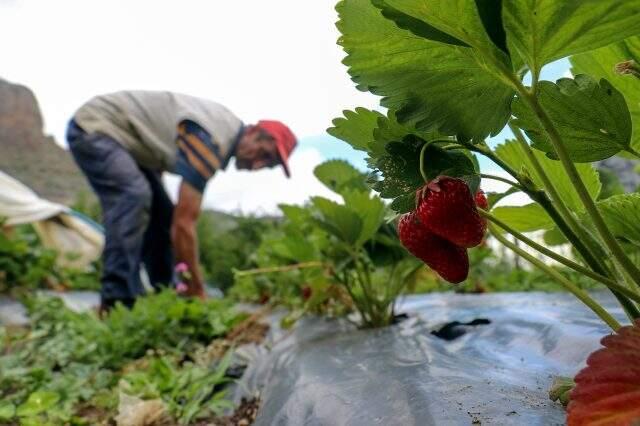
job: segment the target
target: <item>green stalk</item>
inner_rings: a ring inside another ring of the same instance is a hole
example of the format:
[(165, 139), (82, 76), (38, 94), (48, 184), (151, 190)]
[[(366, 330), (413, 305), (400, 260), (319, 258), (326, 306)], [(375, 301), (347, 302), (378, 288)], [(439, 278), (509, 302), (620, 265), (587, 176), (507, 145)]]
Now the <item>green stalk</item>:
[[(611, 272), (601, 260), (597, 258), (581, 239), (577, 236), (557, 210), (555, 206), (544, 192), (527, 192), (532, 199), (540, 204), (559, 228), (563, 234), (576, 249), (590, 268), (601, 275), (606, 276), (611, 276)], [(624, 309), (627, 315), (632, 321), (636, 318), (640, 318), (640, 310), (627, 298), (620, 293), (612, 290), (614, 295)]]
[(631, 147), (630, 147), (626, 149), (626, 153), (627, 152), (633, 155), (637, 158), (640, 159), (640, 153)]
[(363, 295), (363, 299), (365, 307), (369, 314), (371, 318), (374, 312), (374, 301), (371, 300), (372, 292), (370, 288), (366, 279), (361, 272), (360, 263), (357, 252), (353, 252), (351, 255), (354, 262), (354, 271), (355, 269), (357, 279), (362, 289)]
[(603, 241), (614, 257), (631, 277), (638, 286), (640, 286), (640, 271), (625, 254), (615, 238), (611, 233), (603, 219), (580, 177), (575, 166), (572, 161), (559, 133), (542, 107), (539, 103), (535, 95), (528, 92), (520, 82), (519, 94), (525, 101), (536, 115), (547, 133), (557, 155), (574, 186), (587, 212)]
[[(481, 146), (463, 142), (459, 143), (471, 151), (476, 152), (492, 160), (519, 182), (526, 192), (532, 199), (540, 204), (556, 224), (564, 235), (578, 251), (585, 261), (593, 270), (601, 275), (611, 275), (611, 273), (603, 262), (594, 255), (591, 249), (582, 241), (568, 224), (545, 193), (534, 186), (532, 182), (522, 182), (518, 173), (498, 157), (490, 149), (484, 149)], [(640, 318), (640, 311), (631, 301), (621, 294), (612, 290), (614, 295), (623, 307), (630, 319)]]
[(509, 126), (526, 156), (533, 166), (536, 172), (542, 181), (545, 189), (549, 194), (560, 214), (564, 217), (568, 224), (574, 231), (577, 234), (586, 242), (587, 240), (583, 234), (584, 230), (579, 224), (572, 213), (568, 209), (551, 181), (540, 163), (535, 156), (520, 129), (511, 123), (508, 123)]
[(289, 265), (284, 266), (266, 267), (247, 270), (239, 271), (235, 272), (236, 276), (241, 277), (252, 275), (261, 274), (280, 272), (286, 272), (299, 269), (322, 267), (327, 266), (319, 261), (308, 261), (310, 262), (305, 262)]
[(457, 142), (462, 146), (473, 152), (478, 153), (486, 157), (491, 160), (515, 179), (524, 187), (523, 183), (520, 181), (518, 172), (512, 168), (505, 162), (501, 159), (492, 151), (487, 147), (480, 145), (475, 145), (471, 143), (467, 142)]
[[(395, 290), (395, 286), (389, 285), (385, 286), (385, 290), (384, 299), (385, 304), (388, 304), (390, 300), (394, 297), (394, 293), (398, 293)], [(394, 283), (395, 275), (395, 271), (396, 273), (398, 263), (394, 262), (389, 273), (389, 277), (388, 282), (390, 283)]]
[(545, 264), (533, 256), (509, 241), (497, 232), (492, 229), (492, 233), (497, 240), (520, 256), (524, 258), (532, 264), (540, 269), (573, 294), (586, 305), (608, 325), (612, 328), (613, 331), (617, 331), (622, 325), (614, 318), (600, 305), (585, 292), (579, 288), (558, 272)]
[(426, 150), (426, 149), (429, 145), (429, 141), (422, 146), (422, 147), (420, 151), (419, 158), (419, 169), (420, 173), (423, 178), (423, 179), (426, 184), (430, 180), (427, 178), (426, 171), (424, 168), (424, 154)]
[(559, 228), (563, 234), (576, 249), (580, 254), (588, 265), (596, 272), (600, 274), (609, 276), (610, 273), (605, 266), (592, 252), (569, 226), (557, 210), (555, 206), (547, 196), (547, 195), (543, 193), (541, 194), (529, 194), (535, 201), (539, 203)]
[(509, 184), (509, 185), (518, 189), (521, 191), (526, 192), (526, 190), (519, 184), (508, 179), (498, 176), (490, 174), (480, 173), (480, 175), (482, 178), (494, 180)]
[(530, 239), (518, 231), (514, 229), (487, 211), (478, 208), (478, 212), (483, 216), (514, 236), (519, 240), (545, 255), (568, 267), (589, 277), (622, 294), (640, 304), (640, 295), (626, 287), (621, 285), (609, 278), (599, 274), (575, 262), (560, 255)]
[(567, 223), (567, 227), (571, 229), (584, 248), (579, 252), (584, 253), (589, 252), (589, 258), (597, 261), (605, 275), (611, 275), (607, 267), (601, 262), (596, 260), (597, 258), (590, 242), (592, 238), (583, 227), (575, 218), (563, 201), (555, 186), (551, 181), (540, 163), (533, 153), (530, 147), (519, 128), (510, 123), (508, 123), (518, 142), (540, 178), (546, 191), (550, 194), (554, 206)]
[[(458, 142), (463, 146), (471, 151), (476, 152), (490, 159), (518, 181), (520, 185), (531, 198), (542, 206), (559, 228), (563, 234), (572, 244), (591, 268), (598, 273), (602, 275), (610, 275), (610, 272), (604, 263), (601, 262), (578, 236), (568, 224), (545, 193), (534, 186), (532, 182), (524, 182), (520, 179), (520, 175), (506, 163), (497, 156), (488, 148), (464, 142)], [(628, 300), (618, 293), (614, 293), (627, 312), (630, 318), (640, 318), (640, 311)]]
[[(427, 177), (426, 172), (424, 168), (424, 154), (427, 147), (434, 143), (451, 143), (455, 146), (454, 140), (450, 139), (438, 139), (425, 142), (421, 148), (419, 156), (419, 170), (426, 184), (429, 180)], [(447, 147), (451, 147), (451, 145), (448, 146), (443, 149), (447, 149)]]
[(348, 274), (345, 271), (344, 277), (341, 281), (344, 285), (352, 299), (356, 307), (362, 318), (364, 324), (368, 324), (370, 322), (367, 314), (362, 308), (361, 304), (353, 291), (349, 282)]

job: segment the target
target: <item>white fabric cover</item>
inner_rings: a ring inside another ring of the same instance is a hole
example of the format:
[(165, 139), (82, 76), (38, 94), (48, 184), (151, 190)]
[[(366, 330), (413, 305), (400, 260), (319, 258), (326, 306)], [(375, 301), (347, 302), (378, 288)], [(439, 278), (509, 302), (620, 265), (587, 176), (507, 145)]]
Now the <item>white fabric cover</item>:
[(17, 180), (0, 170), (0, 217), (8, 219), (4, 224), (10, 226), (36, 222), (53, 217), (63, 212), (70, 210), (65, 206), (48, 201), (38, 197), (32, 190)]
[(104, 237), (101, 231), (93, 224), (73, 214), (70, 208), (41, 198), (29, 188), (4, 172), (0, 171), (0, 219), (5, 219), (3, 226), (12, 226), (24, 224), (32, 224), (45, 247), (57, 250), (61, 254), (56, 261), (61, 265), (82, 268), (100, 256), (104, 243)]

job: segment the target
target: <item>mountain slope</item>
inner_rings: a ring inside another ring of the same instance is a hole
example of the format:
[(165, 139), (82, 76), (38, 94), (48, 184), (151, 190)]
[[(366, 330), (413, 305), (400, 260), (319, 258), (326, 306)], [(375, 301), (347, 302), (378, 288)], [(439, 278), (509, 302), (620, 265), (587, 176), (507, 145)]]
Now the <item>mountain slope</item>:
[(73, 203), (79, 192), (91, 192), (89, 185), (75, 164), (71, 155), (68, 151), (56, 144), (53, 138), (43, 134), (43, 120), (35, 95), (26, 87), (0, 79), (0, 169), (28, 186), (41, 196), (47, 199), (69, 205)]

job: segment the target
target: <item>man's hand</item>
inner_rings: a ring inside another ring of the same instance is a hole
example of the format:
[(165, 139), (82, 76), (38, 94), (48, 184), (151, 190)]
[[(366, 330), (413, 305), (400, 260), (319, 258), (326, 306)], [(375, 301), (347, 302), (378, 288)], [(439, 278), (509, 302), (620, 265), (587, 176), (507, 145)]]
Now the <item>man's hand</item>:
[(197, 220), (200, 213), (200, 209), (202, 200), (202, 194), (185, 181), (182, 181), (179, 190), (178, 201), (174, 211), (173, 220), (171, 231), (171, 236), (177, 262), (186, 262), (192, 275), (192, 279), (187, 283), (189, 288), (186, 295), (199, 297), (203, 299), (206, 298), (202, 277), (198, 262), (198, 252), (196, 228)]

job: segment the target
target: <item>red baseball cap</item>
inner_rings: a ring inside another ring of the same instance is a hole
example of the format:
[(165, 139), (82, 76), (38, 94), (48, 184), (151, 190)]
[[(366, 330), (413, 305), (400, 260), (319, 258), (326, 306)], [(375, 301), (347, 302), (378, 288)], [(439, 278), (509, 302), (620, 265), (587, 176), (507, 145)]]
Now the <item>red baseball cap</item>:
[(288, 164), (288, 159), (291, 153), (297, 145), (297, 141), (295, 136), (288, 126), (279, 121), (271, 120), (261, 120), (255, 125), (270, 134), (274, 138), (279, 156), (286, 176), (290, 178), (290, 172)]

